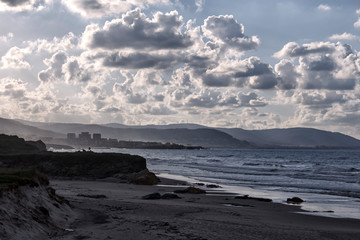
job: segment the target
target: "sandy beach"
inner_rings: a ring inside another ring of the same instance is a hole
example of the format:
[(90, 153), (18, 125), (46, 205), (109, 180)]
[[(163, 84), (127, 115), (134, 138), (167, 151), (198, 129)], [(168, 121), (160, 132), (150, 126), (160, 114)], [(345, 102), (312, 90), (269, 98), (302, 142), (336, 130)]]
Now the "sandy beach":
[(248, 199), (235, 199), (234, 195), (206, 188), (208, 194), (177, 194), (181, 199), (162, 199), (148, 200), (142, 199), (143, 196), (157, 192), (162, 195), (178, 189), (183, 189), (187, 188), (186, 183), (163, 178), (161, 184), (153, 186), (144, 186), (122, 183), (99, 181), (80, 181), (52, 180), (51, 185), (57, 193), (69, 200), (75, 214), (73, 219), (66, 230), (59, 230), (53, 239), (63, 240), (68, 239), (125, 239), (129, 240), (166, 239), (218, 240), (223, 239), (349, 239), (360, 240), (360, 220), (349, 219), (330, 218), (301, 214), (300, 207)]

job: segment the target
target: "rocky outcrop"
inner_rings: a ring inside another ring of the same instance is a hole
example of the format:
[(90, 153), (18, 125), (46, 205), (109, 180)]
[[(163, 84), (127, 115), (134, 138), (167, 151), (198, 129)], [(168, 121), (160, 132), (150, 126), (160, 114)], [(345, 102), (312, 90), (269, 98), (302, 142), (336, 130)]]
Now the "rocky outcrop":
[(44, 143), (41, 141), (26, 141), (22, 138), (20, 138), (16, 136), (9, 136), (4, 134), (0, 134), (0, 154), (9, 154), (30, 153), (35, 153), (43, 151), (46, 151), (46, 147)]
[(44, 173), (50, 177), (61, 178), (86, 179), (98, 179), (111, 177), (117, 174), (126, 174), (139, 172), (146, 169), (146, 160), (142, 157), (128, 154), (110, 153), (79, 152), (73, 153), (65, 153), (43, 152), (44, 153), (30, 154), (6, 154), (0, 155), (0, 167), (5, 167), (9, 168), (16, 167), (33, 167)]
[(147, 169), (145, 169), (141, 171), (130, 175), (128, 177), (129, 182), (134, 184), (141, 185), (154, 185), (158, 184), (159, 180), (155, 174), (151, 172)]

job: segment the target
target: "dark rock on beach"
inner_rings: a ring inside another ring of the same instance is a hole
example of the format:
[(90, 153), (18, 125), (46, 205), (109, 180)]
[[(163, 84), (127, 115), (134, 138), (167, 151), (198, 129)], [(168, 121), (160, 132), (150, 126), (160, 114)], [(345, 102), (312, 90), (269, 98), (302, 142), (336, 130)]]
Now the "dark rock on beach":
[(288, 203), (295, 204), (299, 204), (303, 202), (304, 202), (304, 200), (298, 197), (294, 197), (292, 198), (288, 198), (286, 202)]
[(155, 174), (151, 172), (147, 169), (145, 169), (141, 171), (133, 174), (129, 178), (130, 183), (133, 183), (139, 185), (153, 185), (158, 184), (159, 180)]
[(272, 202), (272, 199), (264, 198), (250, 197), (247, 195), (243, 195), (245, 196), (236, 196), (235, 199), (239, 199), (252, 200), (263, 202)]
[(180, 190), (173, 191), (176, 193), (182, 193), (197, 194), (205, 194), (206, 192), (207, 191), (198, 188), (192, 187), (188, 187), (188, 188)]
[(161, 194), (157, 192), (155, 193), (149, 194), (142, 197), (142, 199), (148, 200), (152, 200), (161, 199)]
[(214, 184), (207, 184), (206, 187), (209, 188), (221, 188), (221, 186)]

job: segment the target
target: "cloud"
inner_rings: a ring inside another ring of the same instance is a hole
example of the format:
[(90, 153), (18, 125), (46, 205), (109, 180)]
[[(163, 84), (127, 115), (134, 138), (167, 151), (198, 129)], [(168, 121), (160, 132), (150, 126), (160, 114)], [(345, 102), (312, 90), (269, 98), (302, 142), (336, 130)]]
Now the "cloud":
[(21, 49), (17, 47), (11, 47), (13, 48), (9, 49), (7, 53), (3, 56), (1, 58), (0, 64), (1, 68), (6, 69), (31, 69), (31, 67), (29, 63), (25, 60), (25, 55), (29, 52), (25, 49)]
[(342, 104), (346, 102), (346, 98), (345, 98), (344, 94), (339, 93), (332, 91), (325, 91), (313, 90), (311, 91), (297, 91), (293, 94), (292, 98), (292, 102), (296, 104), (300, 104), (311, 108), (329, 108), (333, 106), (335, 103)]
[(279, 51), (274, 54), (273, 56), (277, 58), (296, 57), (304, 56), (312, 54), (330, 53), (334, 51), (334, 44), (329, 42), (314, 42), (306, 44), (304, 44), (301, 46), (295, 42), (289, 42)]
[(198, 93), (194, 93), (185, 98), (183, 105), (187, 107), (213, 108), (218, 107), (263, 107), (267, 105), (266, 101), (255, 93), (243, 94), (241, 93), (235, 94), (231, 92), (223, 92), (215, 91), (207, 89), (203, 89)]
[(69, 56), (66, 52), (62, 51), (58, 51), (49, 59), (44, 60), (44, 64), (48, 66), (48, 68), (39, 72), (38, 76), (38, 80), (42, 82), (60, 82), (64, 81), (69, 84), (76, 83), (85, 83), (90, 81), (93, 79), (92, 75), (96, 75), (98, 79), (101, 79), (101, 74), (96, 72), (94, 64), (90, 62), (85, 62), (84, 64), (82, 57)]
[(52, 59), (47, 59), (43, 62), (49, 67), (47, 69), (40, 72), (39, 71), (38, 77), (39, 81), (46, 82), (53, 81), (57, 81), (61, 80), (62, 76), (63, 76), (62, 69), (63, 66), (67, 60), (68, 57), (66, 53), (62, 51), (59, 51), (50, 58)]
[(192, 43), (190, 37), (181, 33), (181, 28), (183, 23), (182, 18), (178, 14), (178, 12), (174, 11), (165, 14), (160, 12), (155, 13), (152, 20), (148, 18), (138, 9), (130, 11), (123, 15), (121, 19), (114, 19), (110, 22), (106, 22), (103, 28), (101, 28), (97, 25), (91, 25), (87, 26), (82, 38), (83, 43), (88, 47), (93, 49), (97, 48), (110, 50), (119, 49), (134, 49), (139, 50), (144, 49), (149, 50), (158, 49), (180, 49), (189, 47)]
[(105, 57), (103, 61), (103, 66), (110, 67), (114, 67), (128, 69), (142, 69), (147, 68), (162, 69), (166, 69), (172, 66), (177, 63), (177, 57), (173, 55), (148, 54), (146, 53), (136, 53), (138, 52), (124, 54), (124, 53), (119, 52), (117, 53), (113, 53)]
[(272, 68), (269, 64), (262, 63), (259, 58), (255, 57), (251, 57), (243, 60), (226, 60), (220, 61), (219, 65), (211, 69), (209, 69), (204, 73), (199, 73), (197, 77), (201, 78), (204, 85), (210, 87), (226, 87), (233, 86), (241, 88), (241, 87), (255, 89), (270, 89), (275, 87), (278, 80)]
[(318, 10), (326, 12), (330, 11), (333, 9), (328, 5), (324, 4), (320, 4), (317, 8)]
[(4, 12), (8, 11), (13, 12), (32, 11), (39, 11), (44, 10), (46, 6), (52, 2), (52, 0), (0, 0), (0, 12)]
[(80, 14), (82, 17), (89, 18), (100, 18), (110, 16), (115, 16), (121, 13), (127, 12), (127, 11), (131, 10), (136, 7), (143, 9), (150, 8), (148, 7), (159, 5), (172, 5), (171, 0), (115, 0), (117, 1), (109, 0), (62, 0), (62, 2), (71, 12)]
[(13, 39), (14, 35), (12, 32), (9, 32), (8, 34), (1, 36), (0, 37), (0, 42), (8, 42)]
[(204, 20), (204, 24), (202, 28), (205, 36), (211, 39), (216, 43), (225, 44), (229, 47), (234, 48), (240, 51), (245, 51), (250, 50), (256, 48), (260, 44), (260, 40), (256, 36), (248, 37), (244, 35), (244, 26), (236, 21), (232, 15), (221, 15), (219, 16), (211, 16)]
[(70, 32), (61, 38), (54, 37), (52, 40), (42, 39), (38, 39), (34, 41), (27, 41), (28, 48), (32, 51), (37, 53), (44, 52), (54, 53), (58, 51), (68, 51), (74, 49), (76, 49), (78, 44), (78, 37), (76, 36), (71, 32)]
[[(360, 28), (360, 17), (358, 17), (358, 20), (353, 24), (355, 28)], [(356, 12), (357, 15), (360, 15), (360, 9), (357, 9)]]
[(359, 36), (353, 35), (354, 34), (344, 32), (343, 34), (335, 34), (329, 37), (329, 40), (337, 41), (342, 40), (346, 40), (350, 41), (355, 40), (359, 40), (360, 38)]
[(15, 99), (20, 99), (18, 100), (25, 99), (25, 95), (27, 91), (27, 84), (21, 80), (19, 79), (7, 78), (3, 78), (1, 79), (0, 80), (0, 96), (3, 96), (8, 97), (14, 100)]
[(163, 104), (158, 104), (160, 105), (147, 105), (143, 106), (140, 112), (141, 113), (143, 113), (151, 115), (169, 115), (176, 114), (177, 112), (172, 110)]
[(197, 8), (196, 11), (197, 12), (202, 12), (203, 10), (203, 8), (205, 4), (206, 0), (195, 0), (195, 4)]
[[(350, 90), (354, 89), (358, 77), (360, 73), (360, 69), (357, 63), (360, 61), (358, 53), (352, 49), (349, 45), (339, 43), (319, 42), (304, 44), (302, 46), (292, 42), (285, 45), (281, 51), (275, 53), (275, 56), (279, 58), (284, 58), (275, 67), (275, 71), (280, 76), (278, 88), (283, 89), (289, 89), (298, 87), (304, 89), (318, 89), (341, 90)], [(286, 58), (298, 59), (298, 65), (294, 65), (293, 62), (289, 62)]]

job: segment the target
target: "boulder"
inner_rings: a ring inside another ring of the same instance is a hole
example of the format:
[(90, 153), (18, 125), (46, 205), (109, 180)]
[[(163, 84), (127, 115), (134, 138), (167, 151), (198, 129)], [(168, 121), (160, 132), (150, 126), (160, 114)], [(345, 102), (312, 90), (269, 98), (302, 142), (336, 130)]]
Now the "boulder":
[(287, 202), (286, 200), (287, 203), (295, 204), (299, 204), (303, 202), (304, 202), (304, 200), (298, 197), (294, 197), (292, 198), (287, 198)]
[(206, 187), (209, 188), (221, 188), (221, 186), (214, 184), (207, 184)]
[(198, 188), (192, 187), (188, 187), (188, 188), (180, 190), (173, 191), (176, 193), (182, 193), (197, 194), (205, 194), (206, 192), (207, 191)]
[(142, 197), (142, 199), (149, 200), (161, 199), (161, 194), (156, 192), (156, 193), (149, 194)]
[(141, 171), (132, 175), (129, 180), (130, 182), (131, 183), (139, 185), (155, 185), (159, 183), (159, 180), (154, 173), (151, 172), (147, 169), (145, 169)]

